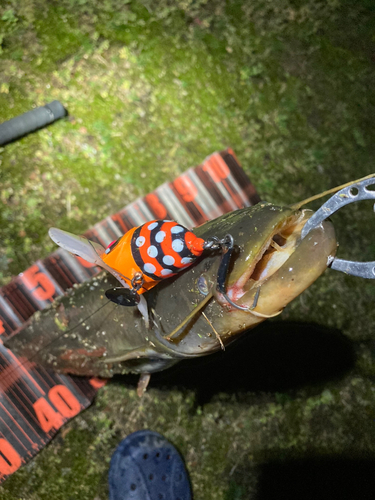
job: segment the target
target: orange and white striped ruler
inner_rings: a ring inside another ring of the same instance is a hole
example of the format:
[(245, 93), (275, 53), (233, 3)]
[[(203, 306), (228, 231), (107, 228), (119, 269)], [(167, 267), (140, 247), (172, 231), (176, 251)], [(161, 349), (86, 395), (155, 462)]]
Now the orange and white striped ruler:
[[(55, 373), (33, 363), (21, 361), (0, 343), (0, 482), (17, 470), (47, 444), (63, 424), (91, 404), (98, 388), (104, 384), (102, 380), (68, 376)], [(260, 200), (254, 187), (240, 166), (233, 151), (229, 149), (210, 156), (200, 165), (187, 171), (172, 182), (166, 183), (144, 197), (138, 199), (115, 214), (98, 223), (85, 234), (90, 239), (106, 246), (130, 229), (153, 219), (173, 219), (190, 228), (217, 217), (227, 212), (255, 204)], [(61, 248), (43, 260), (39, 260), (0, 290), (0, 339), (8, 337), (37, 311), (45, 308), (57, 297), (74, 284), (88, 280), (100, 271), (98, 267), (70, 254)]]

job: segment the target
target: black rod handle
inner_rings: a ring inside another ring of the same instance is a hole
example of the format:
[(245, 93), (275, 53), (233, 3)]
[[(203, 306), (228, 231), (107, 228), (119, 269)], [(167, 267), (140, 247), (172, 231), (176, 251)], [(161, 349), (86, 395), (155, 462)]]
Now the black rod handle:
[(67, 111), (59, 101), (55, 100), (50, 103), (32, 110), (0, 124), (0, 147), (25, 135), (35, 131), (67, 115)]

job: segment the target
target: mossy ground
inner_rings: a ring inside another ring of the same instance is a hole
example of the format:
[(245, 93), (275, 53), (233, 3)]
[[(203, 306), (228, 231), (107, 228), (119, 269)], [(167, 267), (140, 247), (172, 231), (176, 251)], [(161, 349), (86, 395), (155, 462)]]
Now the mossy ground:
[[(2, 283), (54, 249), (46, 230), (52, 225), (77, 233), (197, 163), (212, 152), (231, 145), (263, 198), (281, 204), (292, 203), (328, 188), (374, 172), (375, 130), (374, 6), (372, 2), (267, 0), (241, 1), (167, 1), (5, 0), (0, 7), (0, 117), (2, 121), (58, 98), (69, 110), (69, 118), (1, 149), (0, 223), (1, 227), (0, 270)], [(353, 459), (364, 467), (373, 463), (375, 450), (375, 397), (374, 392), (375, 284), (329, 272), (286, 309), (282, 319), (306, 321), (338, 329), (352, 341), (357, 361), (346, 375), (300, 386), (298, 379), (284, 390), (248, 391), (244, 394), (215, 393), (212, 399), (199, 407), (194, 388), (170, 389), (153, 388), (139, 401), (133, 390), (118, 381), (101, 390), (94, 406), (67, 425), (41, 454), (2, 485), (0, 499), (106, 499), (108, 460), (118, 441), (128, 433), (147, 426), (164, 434), (180, 448), (190, 471), (196, 499), (240, 499), (261, 497), (265, 479), (272, 483), (272, 465), (307, 459), (341, 460), (355, 470)], [(346, 209), (334, 219), (340, 240), (340, 256), (374, 261), (375, 241), (369, 229), (374, 222), (370, 202)], [(281, 357), (282, 375), (289, 370)]]

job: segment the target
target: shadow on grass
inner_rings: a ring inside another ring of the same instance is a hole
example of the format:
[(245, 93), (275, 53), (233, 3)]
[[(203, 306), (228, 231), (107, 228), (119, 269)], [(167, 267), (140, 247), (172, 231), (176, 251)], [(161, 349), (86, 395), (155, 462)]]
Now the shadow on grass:
[[(350, 458), (346, 456), (333, 456), (279, 460), (275, 459), (256, 467), (244, 461), (232, 474), (228, 489), (225, 495), (225, 500), (243, 500), (251, 498), (255, 500), (302, 500), (369, 500), (374, 498), (375, 484), (375, 457)], [(255, 487), (257, 493), (254, 495)]]
[[(306, 323), (284, 322), (273, 321), (265, 324), (250, 332), (227, 348), (225, 352), (221, 351), (209, 356), (181, 362), (171, 369), (152, 375), (150, 387), (168, 390), (172, 387), (184, 388), (197, 391), (197, 405), (204, 405), (217, 393), (235, 394), (258, 391), (275, 392), (285, 392), (309, 385), (319, 385), (329, 380), (340, 378), (354, 366), (355, 358), (353, 344), (337, 330)], [(129, 384), (129, 377), (115, 377), (115, 380)], [(137, 376), (130, 383), (136, 383)]]

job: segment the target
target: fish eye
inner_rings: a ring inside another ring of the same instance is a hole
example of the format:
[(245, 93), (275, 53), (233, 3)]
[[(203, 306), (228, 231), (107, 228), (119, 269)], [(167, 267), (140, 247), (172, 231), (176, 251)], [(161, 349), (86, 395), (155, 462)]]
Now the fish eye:
[(121, 239), (122, 237), (122, 236), (115, 240), (107, 246), (106, 251), (105, 249), (105, 254), (109, 254), (117, 245)]
[(203, 275), (201, 275), (197, 280), (196, 285), (197, 283), (197, 287), (200, 293), (206, 296), (207, 295), (209, 291), (208, 284), (206, 277)]

